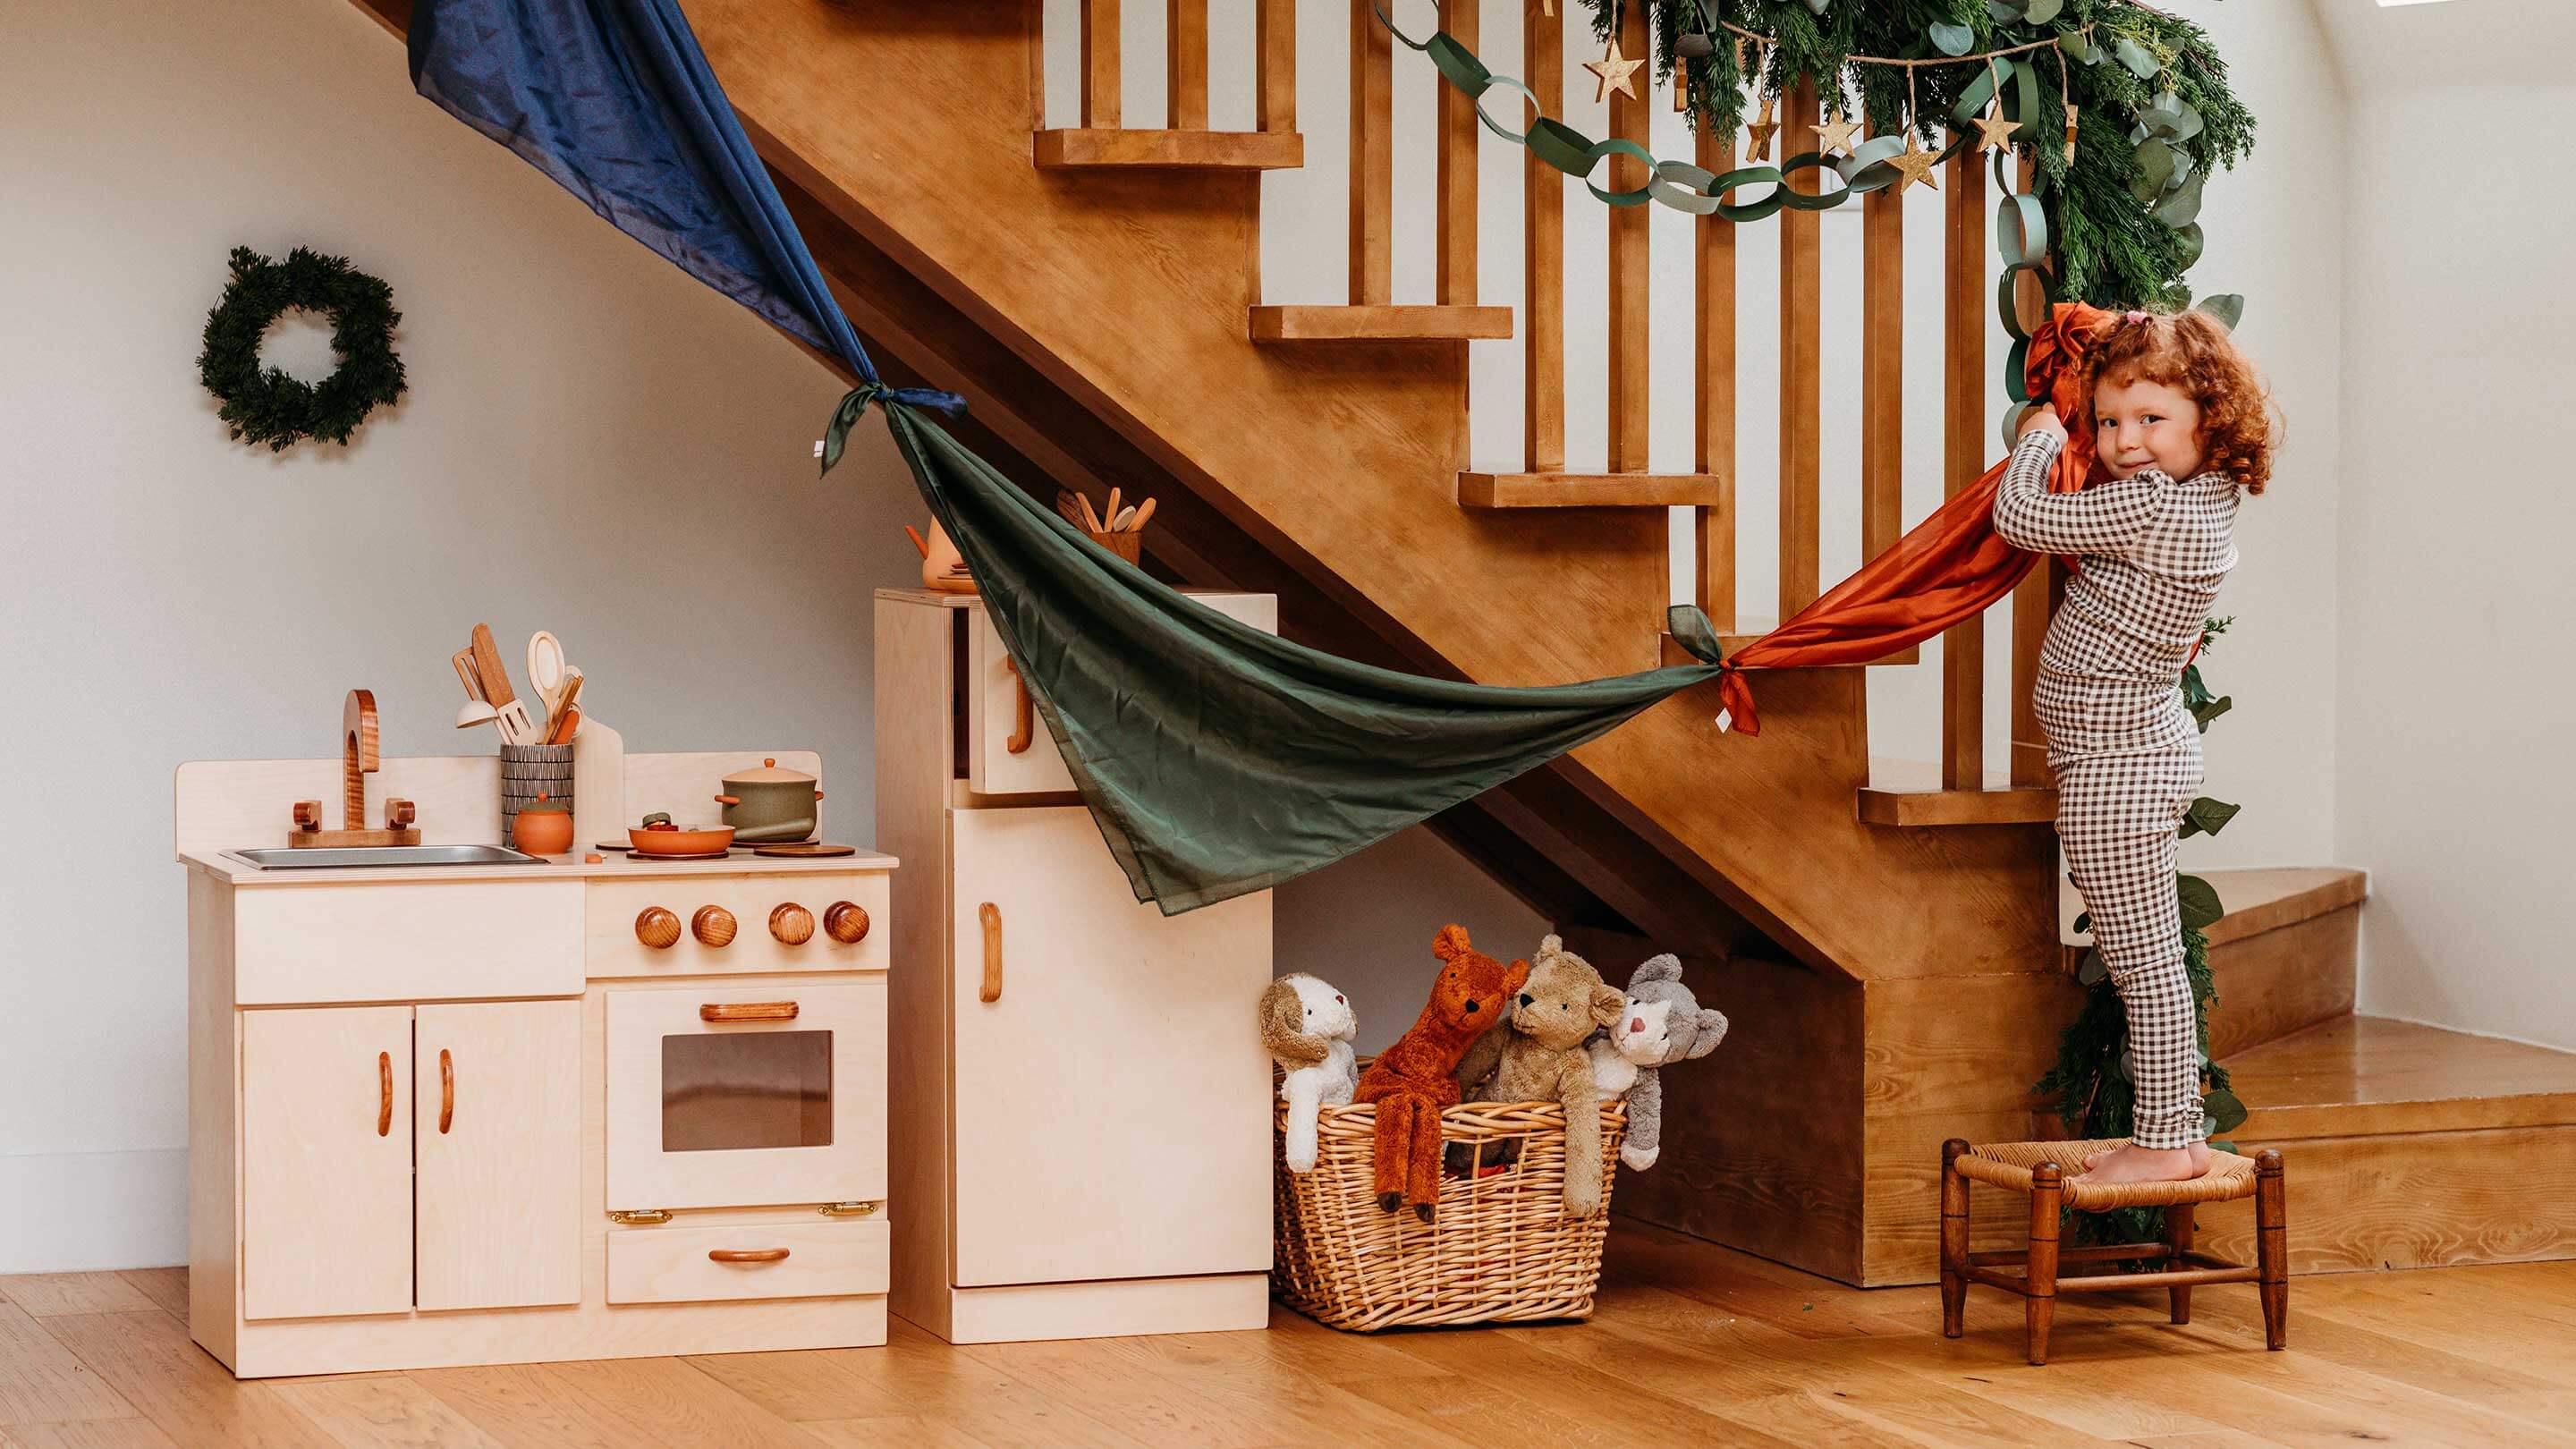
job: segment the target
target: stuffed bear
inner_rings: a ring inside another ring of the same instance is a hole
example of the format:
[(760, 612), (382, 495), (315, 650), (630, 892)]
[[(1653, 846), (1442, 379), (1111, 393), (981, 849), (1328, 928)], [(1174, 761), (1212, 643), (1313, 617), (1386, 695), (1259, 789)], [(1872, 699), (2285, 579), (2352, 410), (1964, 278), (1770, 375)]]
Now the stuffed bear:
[(1453, 1073), (1460, 1059), (1525, 982), (1532, 967), (1519, 959), (1506, 966), (1472, 949), (1466, 929), (1451, 923), (1440, 930), (1432, 948), (1444, 964), (1422, 1013), (1406, 1034), (1373, 1061), (1354, 1092), (1357, 1103), (1376, 1103), (1373, 1183), (1381, 1209), (1390, 1212), (1409, 1202), (1423, 1222), (1433, 1221), (1440, 1188), (1441, 1112), (1461, 1099)]
[(1352, 1041), (1356, 1031), (1355, 1014), (1345, 996), (1315, 976), (1295, 973), (1273, 980), (1260, 997), (1259, 1020), (1263, 1044), (1285, 1073), (1280, 1096), (1290, 1104), (1285, 1132), (1285, 1161), (1292, 1172), (1310, 1172), (1316, 1163), (1319, 1106), (1349, 1104), (1357, 1082)]
[(1461, 1081), (1478, 1081), (1490, 1066), (1493, 1077), (1476, 1092), (1478, 1101), (1550, 1101), (1561, 1104), (1567, 1123), (1563, 1210), (1567, 1219), (1586, 1219), (1601, 1211), (1602, 1185), (1599, 1097), (1585, 1043), (1596, 1028), (1618, 1022), (1628, 1003), (1622, 993), (1606, 985), (1586, 960), (1564, 949), (1560, 936), (1546, 935), (1506, 1020), (1488, 1032), (1461, 1062)]
[(1653, 1024), (1642, 1021), (1642, 1008), (1665, 1007), (1661, 1024), (1662, 1048), (1648, 1059), (1643, 1041), (1638, 1043), (1637, 1080), (1629, 1092), (1627, 1133), (1620, 1159), (1635, 1171), (1651, 1169), (1660, 1155), (1661, 1099), (1660, 1067), (1709, 1054), (1721, 1042), (1729, 1026), (1725, 1015), (1713, 1008), (1701, 1008), (1683, 982), (1679, 958), (1666, 952), (1642, 963), (1631, 978), (1628, 991), (1629, 1012), (1612, 1038), (1626, 1056), (1625, 1029), (1633, 1022), (1640, 1024), (1635, 1035), (1644, 1036)]

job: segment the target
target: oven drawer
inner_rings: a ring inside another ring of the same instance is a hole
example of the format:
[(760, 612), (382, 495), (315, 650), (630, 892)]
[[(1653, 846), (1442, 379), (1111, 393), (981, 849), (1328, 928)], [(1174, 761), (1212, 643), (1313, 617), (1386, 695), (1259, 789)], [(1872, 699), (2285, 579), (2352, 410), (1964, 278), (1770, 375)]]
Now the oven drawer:
[(607, 1239), (607, 1303), (623, 1304), (884, 1294), (888, 1289), (890, 1232), (887, 1221), (876, 1220), (693, 1228), (653, 1227), (612, 1232)]
[[(1022, 703), (1025, 696), (1009, 657), (985, 608), (966, 608), (967, 648), (965, 766), (970, 789), (978, 794), (1001, 795), (1070, 792), (1077, 788), (1042, 718)], [(1266, 632), (1276, 632), (1276, 595), (1191, 591), (1195, 600)]]
[[(587, 882), (585, 971), (592, 978), (701, 976), (731, 973), (837, 970), (883, 971), (889, 962), (888, 876), (882, 871), (594, 880)], [(645, 914), (657, 910), (669, 914), (659, 925), (677, 934), (673, 944), (658, 948), (647, 943)], [(711, 906), (724, 914), (708, 917), (705, 936), (697, 930), (700, 913)], [(835, 926), (860, 938), (845, 942), (832, 933)], [(787, 904), (801, 908), (803, 917), (780, 913)], [(841, 905), (856, 909), (835, 915)]]
[(882, 1200), (886, 1197), (886, 976), (866, 973), (822, 982), (643, 984), (605, 992), (607, 1210), (681, 1209)]

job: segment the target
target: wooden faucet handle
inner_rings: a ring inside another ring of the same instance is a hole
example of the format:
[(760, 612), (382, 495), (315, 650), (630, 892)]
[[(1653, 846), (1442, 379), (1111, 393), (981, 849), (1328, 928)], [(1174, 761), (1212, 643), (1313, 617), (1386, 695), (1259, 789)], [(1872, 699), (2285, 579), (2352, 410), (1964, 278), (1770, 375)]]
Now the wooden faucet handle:
[(321, 811), (321, 802), (317, 800), (297, 801), (293, 807), (294, 828), (300, 832), (317, 832), (322, 828)]
[(388, 799), (386, 803), (386, 829), (391, 830), (402, 830), (411, 827), (416, 822), (416, 808), (413, 801), (405, 799)]
[(823, 929), (833, 940), (846, 944), (854, 944), (864, 939), (869, 932), (871, 921), (865, 909), (853, 902), (839, 901), (828, 907), (823, 916)]

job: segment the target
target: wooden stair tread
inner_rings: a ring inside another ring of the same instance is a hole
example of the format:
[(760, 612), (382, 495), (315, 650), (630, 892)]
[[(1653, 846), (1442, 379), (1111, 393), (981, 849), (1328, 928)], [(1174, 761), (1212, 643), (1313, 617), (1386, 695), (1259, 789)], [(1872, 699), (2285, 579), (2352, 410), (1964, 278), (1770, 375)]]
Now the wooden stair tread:
[[(1719, 635), (1722, 652), (1730, 657), (1739, 650), (1762, 638), (1770, 627), (1760, 621), (1739, 621), (1739, 625), (1752, 624), (1751, 631), (1726, 632)], [(1863, 664), (1836, 664), (1815, 667), (1827, 669), (1872, 668), (1915, 664), (1919, 662), (1919, 648), (1909, 647)], [(1698, 662), (1667, 632), (1660, 635), (1661, 663), (1667, 666)], [(1759, 670), (1764, 666), (1748, 666), (1747, 673)]]
[(1303, 164), (1302, 135), (1292, 132), (1246, 132), (1197, 130), (1092, 128), (1048, 130), (1034, 133), (1033, 158), (1039, 168), (1096, 168), (1255, 170), (1298, 168)]
[[(2242, 1141), (2270, 1143), (2287, 1139), (2565, 1125), (2576, 1125), (2576, 1053), (2404, 1021), (2356, 1014), (2341, 1017), (2243, 1051), (2227, 1062), (2234, 1089), (2250, 1110), (2247, 1122), (2233, 1135)], [(2510, 1172), (2513, 1164), (2499, 1161), (2495, 1170)]]
[[(2362, 901), (2367, 895), (2367, 872), (2339, 867), (2246, 869), (2188, 872), (2211, 882), (2227, 912), (2207, 933), (2213, 948), (2307, 920)], [(2090, 935), (2076, 933), (2073, 922), (2084, 909), (2083, 899), (2071, 882), (2060, 879), (2061, 944), (2071, 947), (2090, 945)]]
[(1870, 785), (1859, 790), (1856, 808), (1859, 820), (1876, 826), (1927, 827), (2054, 823), (2058, 793), (2051, 787), (2015, 787), (2006, 776), (1989, 773), (1983, 789), (1944, 790), (1938, 762), (1887, 759), (1873, 756), (1870, 762)]
[(1498, 340), (1512, 337), (1513, 316), (1511, 307), (1428, 305), (1363, 306), (1329, 305), (1276, 305), (1251, 308), (1250, 337), (1257, 343), (1313, 341)]
[(1511, 473), (1460, 472), (1456, 480), (1456, 498), (1461, 507), (1484, 509), (1591, 507), (1654, 507), (1671, 506), (1722, 507), (1726, 501), (1727, 480), (1717, 474), (1577, 473), (1559, 472)]

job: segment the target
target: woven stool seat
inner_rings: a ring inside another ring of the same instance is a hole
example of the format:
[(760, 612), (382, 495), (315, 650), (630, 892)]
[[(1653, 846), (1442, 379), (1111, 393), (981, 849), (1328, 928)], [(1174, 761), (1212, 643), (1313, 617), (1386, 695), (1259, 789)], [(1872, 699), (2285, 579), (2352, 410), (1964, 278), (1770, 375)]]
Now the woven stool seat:
[(2209, 1170), (2198, 1178), (2180, 1181), (2097, 1184), (2076, 1179), (2088, 1157), (2126, 1145), (2126, 1139), (1980, 1144), (1955, 1161), (1960, 1174), (1996, 1187), (2027, 1194), (2033, 1192), (2033, 1170), (2044, 1162), (2058, 1163), (2064, 1175), (2061, 1188), (2063, 1206), (2086, 1211), (2227, 1201), (2255, 1195), (2258, 1169), (2253, 1159), (2213, 1148)]
[[(2269, 1349), (2286, 1346), (2287, 1276), (2284, 1169), (2280, 1153), (2267, 1149), (2250, 1158), (2213, 1148), (2209, 1168), (2199, 1177), (2183, 1181), (2094, 1184), (2073, 1180), (2088, 1157), (2126, 1145), (2125, 1139), (2017, 1142), (1974, 1146), (1953, 1138), (1941, 1149), (1941, 1296), (1945, 1337), (1963, 1336), (1965, 1291), (1972, 1282), (2008, 1291), (2026, 1300), (2027, 1356), (2033, 1365), (2046, 1363), (2054, 1304), (2060, 1294), (2159, 1286), (2167, 1289), (2173, 1323), (2189, 1323), (2191, 1289), (2211, 1284), (2257, 1284)], [(2028, 1247), (2009, 1251), (1970, 1252), (1970, 1189), (1980, 1181), (2030, 1198)], [(2195, 1248), (2196, 1205), (2251, 1197), (2255, 1203), (2258, 1263), (2243, 1265)], [(2097, 1212), (2150, 1207), (2164, 1210), (2162, 1241), (2059, 1246), (2061, 1217), (2066, 1210)], [(2061, 1277), (2061, 1263), (2114, 1265), (2111, 1271)], [(2121, 1271), (2116, 1265), (2144, 1260), (2156, 1266), (2146, 1271)]]

